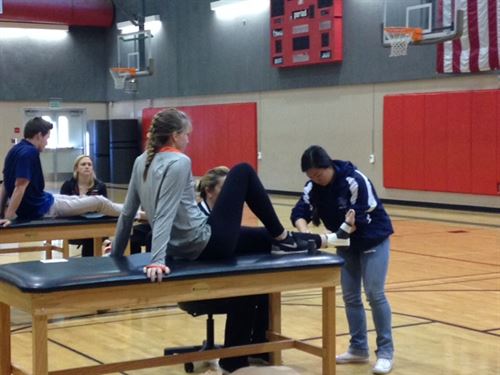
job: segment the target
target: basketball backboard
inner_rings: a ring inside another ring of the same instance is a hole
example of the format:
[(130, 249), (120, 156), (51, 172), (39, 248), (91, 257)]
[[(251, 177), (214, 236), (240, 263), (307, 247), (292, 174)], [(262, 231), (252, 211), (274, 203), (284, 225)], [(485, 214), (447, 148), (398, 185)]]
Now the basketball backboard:
[(119, 34), (117, 37), (117, 67), (124, 68), (134, 68), (136, 72), (135, 75), (138, 76), (151, 75), (153, 72), (153, 62), (151, 50), (151, 39), (153, 34), (148, 30), (147, 30), (123, 34)]
[(152, 57), (151, 46), (151, 40), (152, 36), (151, 31), (147, 30), (120, 34), (117, 37), (117, 64), (109, 69), (111, 75), (114, 81), (115, 89), (122, 89), (128, 93), (137, 93), (137, 77), (153, 75), (154, 69), (154, 61)]
[[(423, 44), (438, 43), (460, 37), (462, 32), (464, 12), (456, 8), (456, 0), (384, 0), (384, 10), (382, 28), (395, 27), (417, 28), (421, 30), (422, 35), (420, 40), (412, 40), (409, 44)], [(392, 46), (386, 36), (382, 31), (383, 46), (388, 47)]]

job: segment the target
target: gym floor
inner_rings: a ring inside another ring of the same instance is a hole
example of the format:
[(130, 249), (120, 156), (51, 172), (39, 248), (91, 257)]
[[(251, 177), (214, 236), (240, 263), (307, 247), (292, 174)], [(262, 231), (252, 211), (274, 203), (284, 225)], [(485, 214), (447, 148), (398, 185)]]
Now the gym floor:
[[(495, 374), (500, 366), (500, 215), (493, 214), (405, 207), (388, 205), (387, 209), (393, 220), (395, 231), (391, 244), (391, 261), (386, 290), (393, 312), (393, 332), (396, 351), (393, 375)], [(161, 308), (102, 312), (76, 316), (56, 316), (51, 320), (49, 334), (49, 370), (161, 355), (164, 347), (199, 343), (204, 335), (205, 317), (193, 318), (174, 306), (165, 306)], [(321, 338), (321, 297), (319, 289), (296, 293), (283, 294), (283, 327), (286, 334), (320, 343)], [(29, 316), (15, 310), (12, 313), (12, 349), (15, 362), (29, 371), (31, 365), (31, 324)], [(318, 375), (322, 373), (319, 358), (294, 350), (283, 351), (284, 364), (305, 375)], [(337, 292), (337, 354), (347, 349), (349, 337), (340, 289)], [(283, 223), (291, 229), (288, 217), (296, 198), (273, 196), (273, 203)], [(337, 375), (354, 375), (369, 374), (376, 356), (372, 353), (370, 364), (350, 365), (337, 365)], [(0, 254), (0, 263), (39, 259), (43, 253), (25, 254)], [(184, 374), (183, 366), (126, 372), (130, 374)], [(223, 342), (224, 317), (218, 316), (216, 320), (217, 342)], [(369, 307), (367, 309), (371, 349), (375, 349), (375, 338)], [(244, 222), (248, 225), (259, 225), (251, 213), (246, 212)], [(111, 196), (116, 200), (123, 199), (124, 190), (111, 189)], [(80, 256), (77, 248), (71, 248), (71, 256)]]

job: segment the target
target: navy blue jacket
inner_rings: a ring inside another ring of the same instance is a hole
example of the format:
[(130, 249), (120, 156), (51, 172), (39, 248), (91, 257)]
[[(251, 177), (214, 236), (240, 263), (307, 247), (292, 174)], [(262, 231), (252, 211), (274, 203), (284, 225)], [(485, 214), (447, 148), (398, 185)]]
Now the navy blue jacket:
[(364, 251), (372, 248), (380, 243), (393, 233), (392, 223), (375, 191), (371, 181), (356, 168), (350, 161), (332, 160), (332, 165), (335, 172), (332, 182), (326, 186), (320, 186), (309, 180), (306, 184), (302, 195), (291, 212), (291, 220), (293, 225), (300, 218), (304, 219), (309, 223), (315, 218), (321, 220), (328, 230), (335, 232), (344, 221), (346, 212), (351, 208), (356, 211), (356, 230), (351, 236), (351, 249)]

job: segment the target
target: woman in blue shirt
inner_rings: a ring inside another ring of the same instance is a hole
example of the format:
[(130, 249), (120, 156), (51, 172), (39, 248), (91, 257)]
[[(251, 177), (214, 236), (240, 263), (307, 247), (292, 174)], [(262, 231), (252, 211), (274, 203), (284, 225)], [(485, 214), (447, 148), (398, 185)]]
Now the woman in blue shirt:
[[(391, 309), (384, 292), (389, 260), (389, 238), (393, 231), (391, 221), (375, 191), (374, 187), (367, 177), (348, 161), (332, 160), (326, 151), (319, 146), (312, 146), (304, 151), (301, 161), (301, 168), (309, 179), (299, 200), (292, 210), (291, 219), (294, 226), (301, 232), (307, 232), (310, 221), (317, 225), (322, 222), (328, 230), (333, 231), (340, 227), (350, 234), (350, 246), (338, 248), (337, 253), (346, 260), (341, 272), (341, 282), (350, 335), (350, 345), (347, 352), (337, 356), (337, 363), (357, 363), (368, 362), (369, 354), (367, 336), (366, 317), (361, 296), (362, 282), (370, 305), (377, 336), (377, 361), (373, 369), (374, 374), (386, 374), (391, 371), (393, 362), (393, 346), (391, 322)], [(349, 226), (344, 223), (346, 213), (351, 210), (355, 211), (355, 226)]]

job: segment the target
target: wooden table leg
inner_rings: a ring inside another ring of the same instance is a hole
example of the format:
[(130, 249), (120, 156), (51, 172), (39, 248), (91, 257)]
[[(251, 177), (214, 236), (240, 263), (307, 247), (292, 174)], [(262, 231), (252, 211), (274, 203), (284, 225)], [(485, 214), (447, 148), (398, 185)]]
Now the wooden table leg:
[(102, 246), (103, 240), (100, 236), (99, 238), (94, 238), (93, 241), (93, 252), (94, 256), (102, 256), (103, 254)]
[(65, 239), (64, 239), (62, 243), (62, 257), (66, 259), (69, 259), (69, 240)]
[(43, 247), (46, 254), (46, 259), (52, 259), (52, 240), (47, 240), (46, 242), (45, 240)]
[[(281, 334), (282, 327), (281, 324), (281, 293), (269, 293), (269, 330), (276, 333)], [(282, 365), (282, 355), (281, 351), (271, 352), (271, 365)]]
[(32, 315), (32, 322), (33, 325), (32, 330), (32, 349), (33, 375), (48, 375), (48, 320), (46, 315)]
[(335, 360), (336, 354), (336, 322), (335, 287), (327, 287), (322, 289), (322, 302), (323, 306), (322, 313), (322, 319), (323, 323), (322, 325), (323, 347), (323, 375), (335, 375), (336, 371), (336, 364)]
[(4, 303), (0, 303), (0, 375), (11, 375), (11, 346), (10, 323), (10, 307)]

